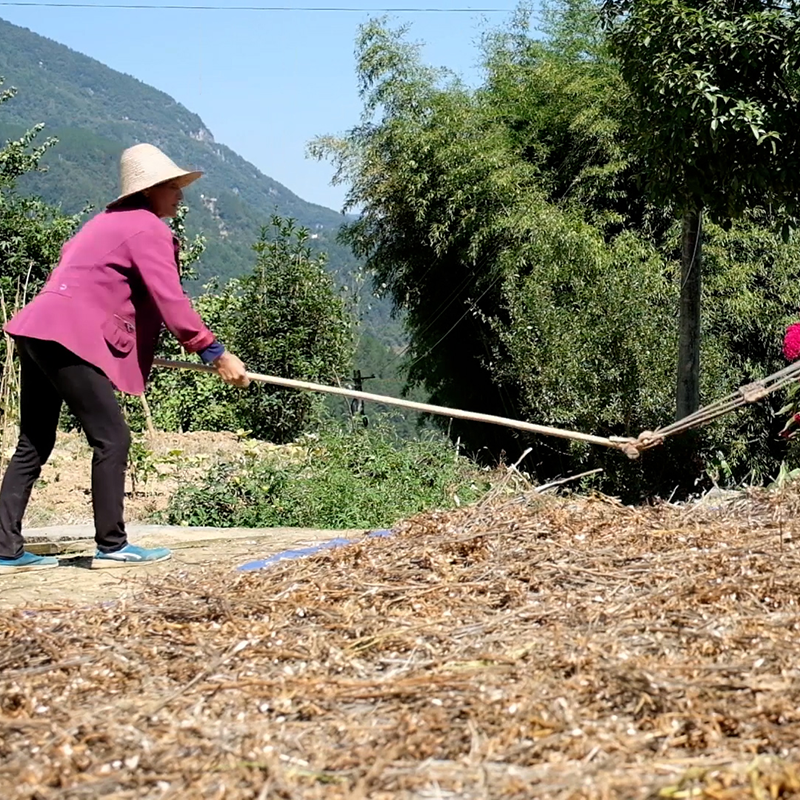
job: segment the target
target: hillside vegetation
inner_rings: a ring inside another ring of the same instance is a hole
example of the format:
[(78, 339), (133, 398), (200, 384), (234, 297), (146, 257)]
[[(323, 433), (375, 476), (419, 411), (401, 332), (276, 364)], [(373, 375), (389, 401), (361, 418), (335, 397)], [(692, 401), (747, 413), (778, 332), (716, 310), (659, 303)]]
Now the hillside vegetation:
[[(164, 93), (65, 46), (0, 19), (0, 78), (19, 91), (13, 103), (4, 104), (0, 121), (0, 140), (19, 137), (34, 124), (44, 123), (46, 135), (58, 137), (59, 144), (42, 159), (49, 172), (25, 175), (18, 185), (23, 192), (36, 194), (70, 214), (81, 211), (88, 203), (99, 209), (117, 194), (118, 156), (123, 148), (144, 140), (163, 148), (177, 163), (205, 171), (204, 179), (187, 190), (187, 202), (192, 210), (188, 223), (190, 234), (200, 233), (206, 238), (206, 250), (196, 267), (197, 279), (188, 286), (195, 293), (212, 277), (224, 282), (245, 273), (253, 264), (252, 246), (273, 214), (291, 218), (310, 230), (312, 248), (328, 254), (328, 267), (339, 285), (351, 289), (358, 265), (349, 248), (337, 242), (337, 234), (345, 218), (341, 213), (304, 200), (216, 140), (201, 118)], [(366, 285), (359, 290), (368, 330), (395, 345), (402, 339), (399, 325), (389, 318), (390, 303), (374, 298)]]

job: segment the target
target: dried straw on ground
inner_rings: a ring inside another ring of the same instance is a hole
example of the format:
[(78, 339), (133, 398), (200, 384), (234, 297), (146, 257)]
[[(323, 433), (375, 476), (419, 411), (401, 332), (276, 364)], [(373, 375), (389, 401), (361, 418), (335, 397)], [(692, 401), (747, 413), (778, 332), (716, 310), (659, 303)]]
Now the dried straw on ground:
[(767, 798), (800, 796), (800, 551), (797, 547), (799, 498), (789, 494), (759, 492), (685, 507), (627, 508), (607, 499), (497, 498), (457, 512), (425, 514), (401, 526), (398, 534), (247, 574), (220, 569), (147, 581), (134, 602), (98, 608), (53, 608), (41, 613), (14, 612), (0, 620), (0, 797), (5, 798), (515, 798)]

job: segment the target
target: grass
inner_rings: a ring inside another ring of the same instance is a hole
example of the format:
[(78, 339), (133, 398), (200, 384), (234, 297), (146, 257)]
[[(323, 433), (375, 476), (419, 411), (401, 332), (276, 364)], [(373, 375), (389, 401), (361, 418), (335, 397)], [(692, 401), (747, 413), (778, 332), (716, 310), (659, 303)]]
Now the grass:
[(427, 509), (447, 509), (474, 501), (489, 489), (489, 476), (456, 451), (450, 443), (435, 434), (412, 440), (400, 440), (390, 426), (379, 423), (375, 428), (350, 430), (333, 426), (302, 440), (302, 455), (291, 462), (277, 463), (274, 458), (249, 454), (214, 465), (199, 484), (181, 486), (159, 519), (168, 524), (223, 527), (266, 527), (279, 526), (337, 528), (382, 527)]

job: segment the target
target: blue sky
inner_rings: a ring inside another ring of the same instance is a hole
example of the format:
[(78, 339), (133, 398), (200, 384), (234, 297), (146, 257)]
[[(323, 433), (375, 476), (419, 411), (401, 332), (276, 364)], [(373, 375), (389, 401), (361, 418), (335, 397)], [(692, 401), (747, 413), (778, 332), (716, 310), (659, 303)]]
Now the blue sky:
[[(385, 7), (471, 9), (467, 12), (391, 13), (393, 20), (411, 24), (411, 38), (423, 42), (425, 58), (431, 64), (448, 67), (472, 83), (478, 80), (479, 38), (483, 31), (509, 21), (517, 0), (478, 0), (472, 3), (455, 0), (372, 0), (282, 1), (291, 11), (237, 11), (231, 5), (280, 5), (269, 0), (168, 0), (168, 4), (221, 5), (224, 11), (198, 10), (17, 7), (0, 5), (0, 17), (55, 40), (164, 91), (201, 116), (218, 141), (223, 142), (304, 199), (340, 210), (345, 188), (330, 186), (331, 166), (305, 157), (306, 144), (316, 135), (342, 133), (357, 122), (361, 110), (354, 71), (354, 44), (358, 26)], [(355, 12), (300, 11), (303, 6), (357, 8)]]

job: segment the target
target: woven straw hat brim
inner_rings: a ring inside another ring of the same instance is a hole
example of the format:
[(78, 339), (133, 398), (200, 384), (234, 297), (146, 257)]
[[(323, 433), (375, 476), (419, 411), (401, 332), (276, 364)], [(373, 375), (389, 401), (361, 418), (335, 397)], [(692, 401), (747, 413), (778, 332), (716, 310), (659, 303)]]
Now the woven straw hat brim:
[(190, 172), (182, 172), (171, 177), (152, 182), (122, 194), (106, 206), (111, 208), (128, 198), (145, 190), (166, 182), (175, 181), (179, 184), (180, 188), (185, 188), (203, 176), (203, 171), (194, 171)]
[(203, 175), (203, 171), (190, 171), (180, 168), (167, 156), (155, 146), (147, 144), (139, 144), (125, 150), (120, 159), (120, 175), (121, 193), (115, 200), (108, 204), (109, 209), (132, 196), (164, 183), (175, 181), (181, 188), (185, 188)]

